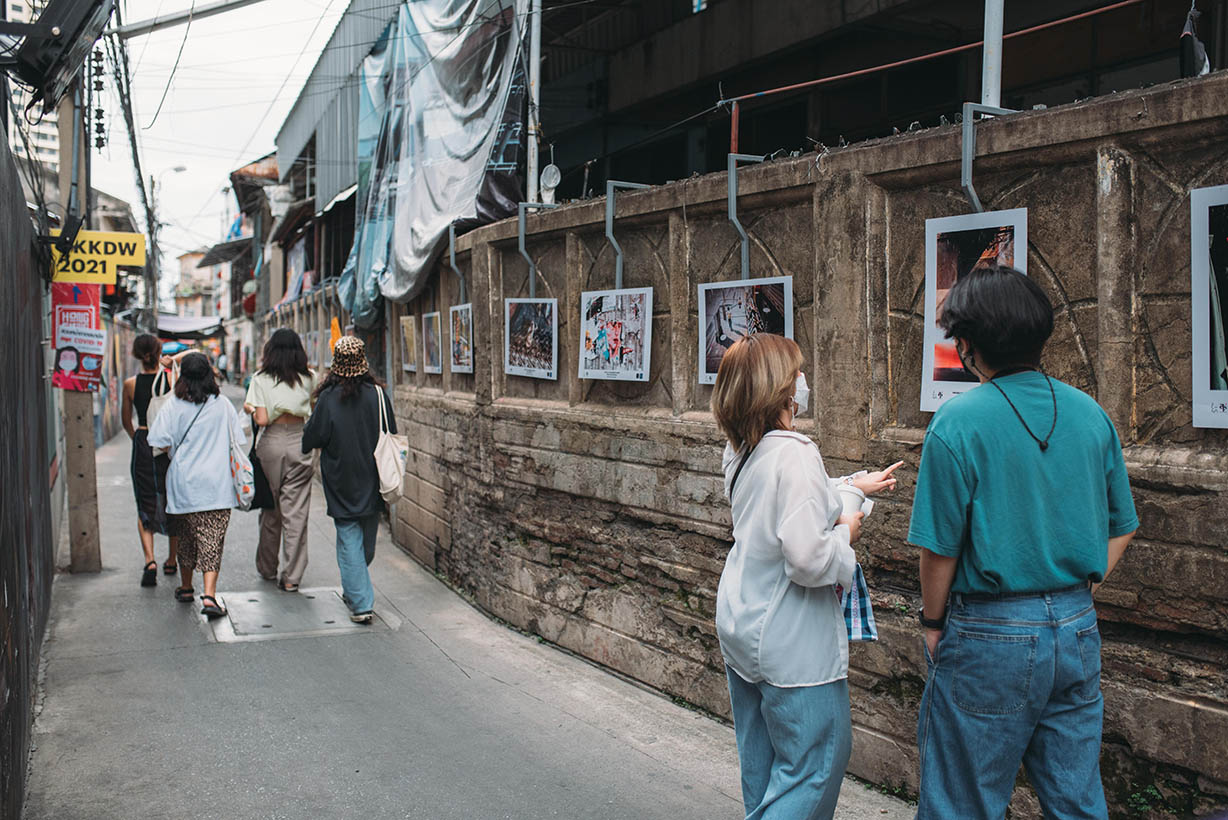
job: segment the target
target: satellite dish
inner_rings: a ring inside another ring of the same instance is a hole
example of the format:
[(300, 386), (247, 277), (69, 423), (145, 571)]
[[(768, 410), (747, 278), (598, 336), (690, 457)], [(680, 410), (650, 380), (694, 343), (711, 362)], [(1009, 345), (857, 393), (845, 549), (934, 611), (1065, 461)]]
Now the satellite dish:
[(561, 181), (562, 176), (559, 168), (553, 164), (548, 164), (542, 170), (540, 176), (540, 184), (542, 199), (543, 203), (553, 204), (555, 200), (554, 196), (555, 190)]

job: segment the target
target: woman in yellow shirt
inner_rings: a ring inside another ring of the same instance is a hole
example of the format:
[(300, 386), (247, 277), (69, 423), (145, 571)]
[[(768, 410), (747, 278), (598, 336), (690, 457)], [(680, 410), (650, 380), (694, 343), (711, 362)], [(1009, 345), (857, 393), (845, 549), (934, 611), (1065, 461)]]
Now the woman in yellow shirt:
[[(275, 507), (260, 512), (260, 534), (256, 557), (257, 571), (266, 580), (277, 580), (279, 588), (288, 592), (297, 591), (308, 562), (307, 537), (313, 470), (311, 456), (303, 454), (301, 446), (303, 423), (311, 413), (311, 397), (318, 377), (307, 365), (307, 356), (299, 336), (292, 330), (283, 328), (274, 332), (264, 347), (260, 369), (251, 379), (244, 406), (252, 413), (255, 425), (260, 429), (256, 452), (275, 500)], [(279, 552), (283, 558), (279, 577)]]

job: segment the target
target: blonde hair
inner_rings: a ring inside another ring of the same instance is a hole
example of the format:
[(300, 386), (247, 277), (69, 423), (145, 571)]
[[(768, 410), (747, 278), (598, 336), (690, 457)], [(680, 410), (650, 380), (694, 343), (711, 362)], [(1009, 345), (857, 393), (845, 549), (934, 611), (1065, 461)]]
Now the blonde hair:
[(755, 333), (738, 340), (726, 352), (720, 364), (711, 401), (711, 408), (720, 429), (735, 449), (756, 446), (766, 433), (780, 427), (779, 417), (792, 401), (796, 375), (800, 370), (803, 360), (800, 349), (794, 341), (774, 334)]

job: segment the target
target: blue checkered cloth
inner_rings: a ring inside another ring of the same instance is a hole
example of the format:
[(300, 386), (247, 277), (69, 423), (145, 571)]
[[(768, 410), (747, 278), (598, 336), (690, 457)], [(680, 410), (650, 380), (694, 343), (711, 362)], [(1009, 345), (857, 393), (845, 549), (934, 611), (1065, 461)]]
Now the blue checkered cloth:
[(866, 642), (879, 640), (867, 585), (861, 565), (858, 563), (855, 568), (852, 585), (850, 589), (843, 592), (843, 602), (844, 614), (850, 642)]

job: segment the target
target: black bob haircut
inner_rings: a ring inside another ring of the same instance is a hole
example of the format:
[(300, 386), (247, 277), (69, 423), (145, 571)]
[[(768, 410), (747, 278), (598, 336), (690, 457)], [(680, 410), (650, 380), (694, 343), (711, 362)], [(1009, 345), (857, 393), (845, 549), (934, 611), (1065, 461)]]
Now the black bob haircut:
[(976, 351), (987, 366), (995, 369), (1015, 365), (1039, 365), (1042, 349), (1054, 330), (1053, 306), (1044, 291), (1032, 280), (1014, 268), (999, 265), (972, 271), (960, 278), (947, 294), (938, 323), (948, 338), (965, 340)]
[(193, 352), (185, 356), (180, 363), (180, 376), (175, 385), (174, 392), (177, 398), (197, 404), (202, 404), (211, 396), (216, 396), (220, 392), (215, 380), (211, 364), (205, 355)]

